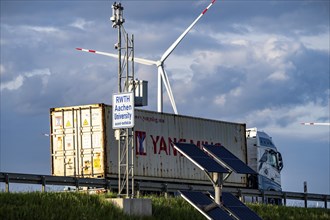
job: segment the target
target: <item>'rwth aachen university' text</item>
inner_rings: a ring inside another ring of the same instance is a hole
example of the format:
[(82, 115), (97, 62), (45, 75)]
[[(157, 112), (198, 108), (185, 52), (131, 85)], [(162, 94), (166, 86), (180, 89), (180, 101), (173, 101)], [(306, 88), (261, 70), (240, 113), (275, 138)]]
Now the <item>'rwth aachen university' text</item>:
[(113, 127), (119, 128), (128, 127), (133, 127), (134, 122), (134, 118), (133, 114), (134, 108), (133, 96), (134, 95), (125, 93), (123, 94), (115, 94), (113, 98)]

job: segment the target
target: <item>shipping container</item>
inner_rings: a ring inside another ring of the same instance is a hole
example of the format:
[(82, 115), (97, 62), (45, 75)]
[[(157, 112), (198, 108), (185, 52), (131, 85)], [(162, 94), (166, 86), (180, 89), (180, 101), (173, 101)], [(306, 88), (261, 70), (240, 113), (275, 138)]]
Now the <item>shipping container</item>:
[[(136, 181), (145, 181), (162, 183), (195, 184), (211, 184), (205, 173), (174, 149), (173, 144), (177, 142), (193, 143), (198, 146), (205, 144), (213, 144), (225, 147), (245, 163), (247, 162), (247, 148), (245, 134), (246, 124), (221, 121), (185, 116), (135, 109), (134, 141), (135, 145), (135, 156), (134, 173)], [(118, 175), (118, 142), (115, 137), (115, 132), (112, 128), (112, 106), (104, 104), (94, 104), (90, 105), (76, 106), (54, 108), (50, 109), (50, 124), (52, 175), (61, 176), (89, 177), (115, 179)], [(247, 175), (232, 174), (225, 182), (225, 186), (242, 187), (247, 187)]]

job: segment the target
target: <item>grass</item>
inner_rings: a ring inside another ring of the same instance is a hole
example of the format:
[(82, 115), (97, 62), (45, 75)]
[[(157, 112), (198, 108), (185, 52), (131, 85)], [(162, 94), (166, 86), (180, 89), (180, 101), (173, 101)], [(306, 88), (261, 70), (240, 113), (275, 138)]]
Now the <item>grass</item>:
[(304, 220), (304, 219), (309, 220), (313, 220), (311, 219), (318, 220), (329, 220), (330, 218), (330, 209), (318, 208), (311, 208), (291, 207), (279, 206), (271, 205), (249, 204), (247, 205), (253, 210), (261, 217), (265, 220), (279, 220), (286, 219), (291, 220), (295, 219)]
[[(106, 219), (144, 219), (148, 220), (155, 219), (173, 220), (178, 219), (205, 219), (201, 214), (181, 198), (167, 198), (155, 196), (149, 196), (152, 200), (153, 215), (150, 217), (128, 216), (124, 214), (121, 210), (105, 200), (105, 198), (114, 197), (114, 194), (96, 195), (90, 195), (82, 193), (47, 193), (34, 192), (30, 193), (0, 193), (0, 220), (21, 219), (51, 219), (57, 220), (64, 219), (87, 219), (99, 220)], [(330, 210), (318, 208), (300, 208), (277, 206), (254, 204), (249, 204), (250, 208), (257, 212), (259, 216), (266, 220), (271, 219), (330, 219)]]
[(180, 198), (176, 198), (170, 197), (166, 199), (167, 198), (161, 197), (156, 197), (154, 196), (150, 198), (152, 199), (153, 219), (173, 220), (177, 219), (198, 220), (198, 219), (205, 220), (205, 217), (196, 210), (187, 202), (184, 199)]
[(68, 219), (93, 219), (106, 219), (105, 216), (109, 219), (119, 219), (123, 216), (121, 211), (115, 207), (108, 204), (97, 196), (89, 196), (85, 194), (75, 193), (39, 193), (0, 193), (0, 219), (47, 219), (51, 220)]

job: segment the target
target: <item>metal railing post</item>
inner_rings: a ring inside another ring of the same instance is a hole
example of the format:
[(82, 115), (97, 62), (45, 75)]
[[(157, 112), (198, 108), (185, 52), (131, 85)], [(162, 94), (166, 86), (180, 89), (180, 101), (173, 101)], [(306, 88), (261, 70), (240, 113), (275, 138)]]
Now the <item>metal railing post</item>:
[(329, 208), (327, 206), (327, 195), (324, 195), (324, 205), (325, 209)]
[(238, 189), (238, 199), (243, 202), (242, 191), (241, 189)]
[(8, 194), (9, 190), (9, 176), (7, 173), (5, 176), (5, 183), (6, 187), (5, 185), (5, 190)]
[(42, 188), (42, 192), (46, 192), (46, 183), (45, 176), (42, 176), (41, 179)]
[(266, 202), (264, 190), (261, 190), (262, 204), (265, 204)]

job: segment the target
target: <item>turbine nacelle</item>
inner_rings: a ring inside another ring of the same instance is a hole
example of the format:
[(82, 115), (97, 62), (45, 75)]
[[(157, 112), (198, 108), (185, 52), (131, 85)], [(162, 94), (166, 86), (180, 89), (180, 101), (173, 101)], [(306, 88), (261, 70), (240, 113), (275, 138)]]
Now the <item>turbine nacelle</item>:
[(159, 60), (160, 61), (156, 61), (155, 65), (158, 67), (163, 67), (163, 62)]

